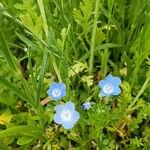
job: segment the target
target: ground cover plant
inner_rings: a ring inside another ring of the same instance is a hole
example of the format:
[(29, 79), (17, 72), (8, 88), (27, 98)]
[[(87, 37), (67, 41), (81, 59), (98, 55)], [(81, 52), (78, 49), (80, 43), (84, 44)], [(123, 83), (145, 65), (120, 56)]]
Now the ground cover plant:
[(1, 0), (0, 3), (0, 149), (3, 150), (58, 150), (114, 150), (150, 150), (150, 100), (149, 96), (150, 90), (150, 0), (61, 0)]

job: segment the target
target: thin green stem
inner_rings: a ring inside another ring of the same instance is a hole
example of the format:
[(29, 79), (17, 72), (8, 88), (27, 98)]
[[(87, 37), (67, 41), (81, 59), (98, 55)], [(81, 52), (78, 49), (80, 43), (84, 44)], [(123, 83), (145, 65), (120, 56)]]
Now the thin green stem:
[(146, 88), (150, 80), (150, 78), (148, 76), (144, 83), (142, 87), (133, 101), (129, 106), (127, 111), (130, 111), (139, 98), (142, 94)]
[(103, 129), (101, 127), (99, 134), (99, 140), (98, 138), (99, 148), (102, 149), (103, 149), (103, 140), (102, 135), (103, 137), (103, 131), (102, 133)]
[(96, 31), (97, 25), (97, 21), (99, 14), (98, 16), (99, 8), (99, 0), (96, 0), (95, 12), (94, 19), (94, 23), (92, 32), (91, 45), (90, 51), (89, 66), (89, 73), (91, 74), (93, 71), (93, 66), (94, 56), (95, 42)]
[[(107, 65), (109, 57), (109, 53), (108, 48), (105, 48), (103, 52), (102, 54), (101, 52), (101, 66), (102, 78), (104, 78), (106, 76), (107, 72)], [(111, 20), (112, 14), (111, 16), (114, 2), (112, 0), (112, 3), (110, 9), (109, 9), (107, 14), (108, 20), (107, 26), (106, 39), (106, 43), (105, 44), (107, 45), (109, 41), (109, 28)]]
[(45, 50), (43, 56), (42, 64), (41, 67), (42, 67), (40, 71), (38, 84), (37, 85), (37, 102), (39, 105), (41, 93), (42, 92), (43, 82), (43, 81), (46, 70), (48, 61), (48, 53), (46, 49)]
[(52, 63), (55, 71), (58, 78), (59, 82), (62, 82), (62, 80), (59, 69), (58, 69), (55, 58), (53, 58)]
[[(36, 83), (36, 79), (35, 81), (33, 70), (31, 56), (31, 51), (29, 48), (28, 53), (28, 57), (29, 69), (31, 77), (33, 87), (34, 91), (37, 91)], [(35, 100), (37, 97), (37, 92), (35, 92)]]
[(136, 77), (138, 73), (141, 63), (140, 59), (139, 59), (137, 64), (136, 65), (135, 69), (134, 69), (131, 83), (131, 89), (132, 89), (135, 82)]
[(47, 21), (44, 8), (43, 1), (44, 0), (37, 0), (41, 14), (43, 21), (44, 31), (47, 39), (48, 35), (48, 28)]

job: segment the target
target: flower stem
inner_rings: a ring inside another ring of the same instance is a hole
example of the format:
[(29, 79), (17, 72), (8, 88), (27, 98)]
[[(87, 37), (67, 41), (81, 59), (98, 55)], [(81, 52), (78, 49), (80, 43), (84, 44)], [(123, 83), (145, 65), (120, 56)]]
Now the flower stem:
[(58, 78), (59, 82), (62, 82), (62, 77), (61, 79), (60, 71), (58, 69), (55, 58), (53, 58), (52, 63), (55, 71)]
[(99, 4), (99, 0), (96, 0), (95, 11), (94, 19), (94, 23), (92, 32), (91, 45), (90, 51), (89, 66), (89, 73), (91, 74), (93, 71), (93, 63), (94, 55), (95, 41), (96, 31), (97, 25), (97, 21), (99, 14), (98, 16)]
[(147, 77), (142, 87), (133, 101), (130, 105), (128, 109), (129, 112), (131, 109), (137, 101), (142, 94), (146, 88), (150, 80), (150, 78), (148, 77)]

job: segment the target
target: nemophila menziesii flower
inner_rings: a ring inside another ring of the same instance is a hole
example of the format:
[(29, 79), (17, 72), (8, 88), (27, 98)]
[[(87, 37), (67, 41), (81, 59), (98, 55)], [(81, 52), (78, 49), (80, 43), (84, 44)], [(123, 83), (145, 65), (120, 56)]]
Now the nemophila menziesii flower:
[(47, 94), (48, 92), (48, 94), (52, 99), (56, 101), (57, 100), (63, 98), (66, 94), (66, 87), (64, 83), (60, 83), (52, 82), (52, 83), (49, 88)]
[(89, 110), (91, 107), (91, 103), (89, 102), (85, 102), (82, 104), (82, 108), (85, 110)]
[(120, 86), (121, 82), (120, 78), (118, 77), (113, 77), (112, 75), (108, 75), (104, 80), (98, 82), (100, 83), (97, 85), (99, 85), (101, 89), (100, 94), (103, 96), (118, 95), (121, 93), (121, 90), (119, 86)]
[(78, 113), (75, 109), (75, 105), (70, 101), (68, 102), (63, 105), (61, 104), (56, 106), (55, 109), (56, 113), (54, 115), (54, 122), (58, 124), (61, 124), (65, 129), (69, 129), (73, 128), (74, 124), (79, 120), (80, 116), (79, 111)]

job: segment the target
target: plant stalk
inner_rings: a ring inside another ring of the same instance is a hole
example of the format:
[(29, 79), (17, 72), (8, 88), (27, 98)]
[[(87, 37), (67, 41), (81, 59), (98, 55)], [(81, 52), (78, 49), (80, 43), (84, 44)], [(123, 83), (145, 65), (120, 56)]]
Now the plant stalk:
[(92, 32), (91, 45), (90, 51), (89, 66), (89, 73), (91, 74), (93, 71), (93, 66), (94, 56), (95, 42), (96, 31), (97, 25), (97, 21), (99, 14), (98, 16), (99, 8), (99, 0), (96, 0), (95, 11), (94, 19), (94, 23)]
[(146, 88), (150, 80), (150, 78), (148, 76), (144, 83), (142, 87), (133, 101), (130, 105), (128, 109), (128, 111), (130, 111), (139, 98), (142, 94)]

